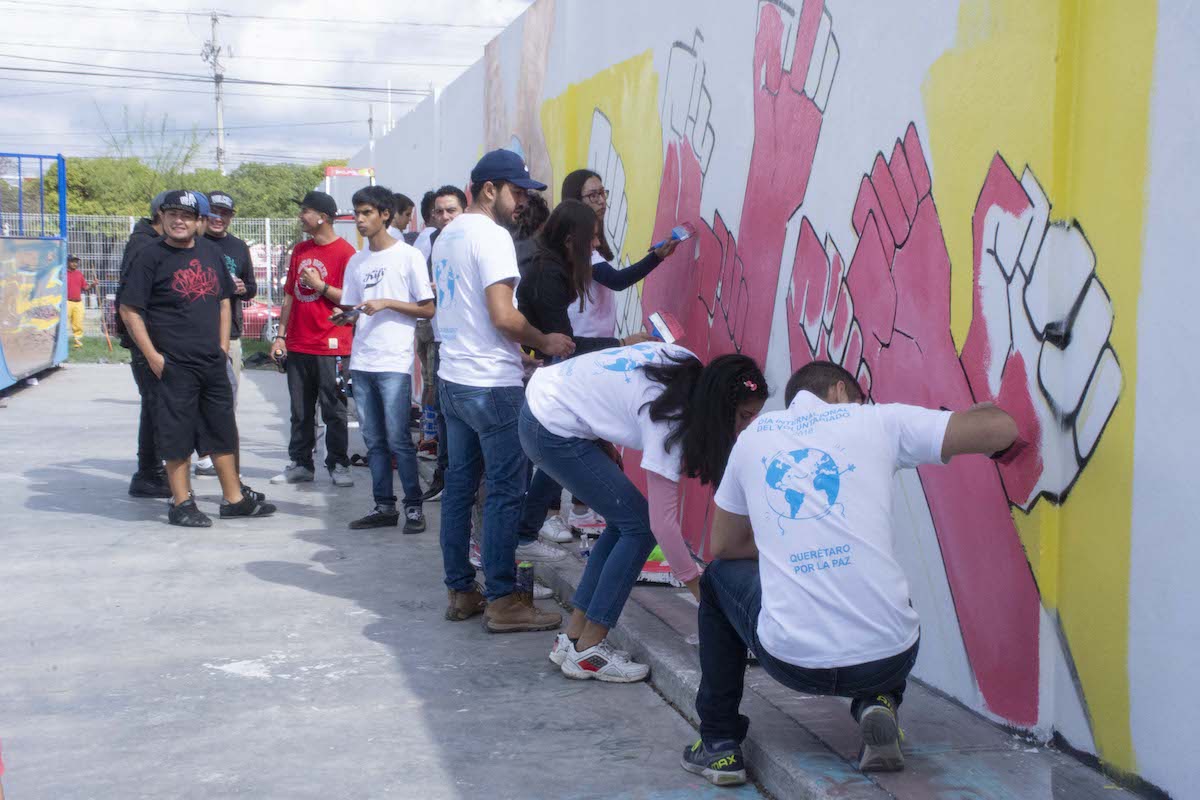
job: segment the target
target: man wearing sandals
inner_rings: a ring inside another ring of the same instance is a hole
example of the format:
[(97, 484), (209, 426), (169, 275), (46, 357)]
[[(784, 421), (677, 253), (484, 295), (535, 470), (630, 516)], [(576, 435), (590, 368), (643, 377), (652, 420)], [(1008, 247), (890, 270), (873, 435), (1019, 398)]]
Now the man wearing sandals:
[(750, 721), (739, 713), (748, 646), (767, 674), (787, 687), (806, 694), (846, 696), (863, 741), (859, 767), (866, 772), (902, 769), (898, 712), (919, 645), (919, 618), (910, 603), (906, 578), (893, 553), (891, 516), (894, 475), (899, 469), (947, 462), (957, 454), (980, 453), (1008, 459), (1018, 452), (1016, 423), (1006, 412), (986, 404), (955, 413), (897, 404), (864, 405), (864, 395), (852, 374), (831, 362), (813, 362), (797, 371), (786, 386), (784, 411), (761, 415), (737, 440), (715, 498), (717, 508), (712, 530), (713, 561), (701, 577), (699, 619), (701, 681), (696, 701), (701, 738), (683, 752), (682, 767), (718, 785), (735, 785), (747, 781), (741, 745)]
[(170, 524), (188, 527), (210, 527), (211, 519), (198, 509), (190, 489), (189, 466), (192, 451), (211, 453), (224, 496), (219, 515), (223, 518), (268, 516), (276, 508), (240, 483), (235, 462), (238, 437), (234, 411), (233, 391), (227, 370), (234, 287), (217, 248), (197, 238), (200, 203), (198, 195), (189, 191), (170, 191), (160, 205), (164, 236), (135, 253), (119, 297), (120, 315), (130, 335), (159, 382), (154, 417), (159, 455), (164, 459), (172, 497), (168, 518)]

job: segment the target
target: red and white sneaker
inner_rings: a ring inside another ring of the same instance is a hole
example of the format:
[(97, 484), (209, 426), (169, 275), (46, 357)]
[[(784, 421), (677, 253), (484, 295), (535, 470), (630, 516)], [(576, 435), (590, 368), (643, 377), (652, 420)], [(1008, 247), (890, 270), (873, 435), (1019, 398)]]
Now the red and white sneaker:
[(649, 675), (649, 666), (632, 661), (627, 655), (611, 647), (606, 640), (592, 647), (580, 652), (568, 640), (567, 647), (560, 669), (566, 677), (579, 680), (596, 679), (604, 682), (623, 683), (632, 683), (644, 680)]
[(476, 570), (482, 569), (482, 559), (480, 547), (473, 537), (472, 539), (471, 537), (469, 549), (469, 561)]

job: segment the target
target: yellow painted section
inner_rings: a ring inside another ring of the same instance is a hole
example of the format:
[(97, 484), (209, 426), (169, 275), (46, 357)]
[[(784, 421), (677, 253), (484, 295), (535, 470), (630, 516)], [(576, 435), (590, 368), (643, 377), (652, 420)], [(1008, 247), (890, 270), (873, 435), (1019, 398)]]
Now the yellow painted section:
[[(544, 102), (541, 109), (541, 120), (554, 175), (564, 177), (573, 170), (587, 167), (587, 156), (594, 112), (598, 108), (611, 122), (613, 148), (622, 160), (625, 173), (625, 189), (628, 205), (628, 226), (623, 249), (617, 259), (637, 253), (631, 260), (637, 261), (651, 241), (663, 166), (662, 137), (658, 105), (658, 76), (653, 64), (653, 51), (646, 52), (608, 68), (581, 82), (572, 84), (560, 95)], [(559, 184), (549, 188), (556, 203), (559, 199)]]
[(1137, 770), (1130, 732), (1127, 660), (1131, 495), (1137, 340), (1137, 315), (1148, 159), (1148, 121), (1156, 26), (1156, 4), (1115, 1), (962, 0), (957, 44), (932, 66), (923, 88), (930, 142), (934, 192), (952, 262), (952, 331), (961, 347), (971, 320), (973, 267), (971, 217), (992, 155), (999, 151), (1018, 176), (1028, 164), (1043, 185), (1052, 204), (1052, 219), (1078, 219), (1096, 252), (1098, 274), (1114, 302), (1115, 320), (1111, 341), (1123, 370), (1122, 397), (1093, 457), (1061, 509), (1041, 500), (1030, 515), (1013, 513), (1046, 605), (1057, 609), (1080, 680), (1101, 759), (1122, 770)]

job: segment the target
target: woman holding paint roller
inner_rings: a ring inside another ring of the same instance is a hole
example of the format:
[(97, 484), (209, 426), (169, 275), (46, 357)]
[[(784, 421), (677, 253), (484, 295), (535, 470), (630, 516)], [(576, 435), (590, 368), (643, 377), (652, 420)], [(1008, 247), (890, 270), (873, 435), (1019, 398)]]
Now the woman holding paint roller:
[[(608, 524), (590, 554), (572, 603), (575, 609), (565, 633), (558, 635), (549, 657), (569, 678), (625, 683), (644, 680), (649, 670), (608, 645), (605, 637), (618, 618), (647, 556), (658, 541), (678, 578), (696, 594), (700, 572), (682, 537), (679, 482), (684, 475), (714, 484), (719, 481), (736, 438), (760, 411), (769, 392), (758, 364), (745, 355), (722, 355), (705, 366), (685, 348), (660, 342), (645, 342), (581, 355), (535, 372), (526, 390), (526, 400), (518, 422), (522, 447), (536, 467), (604, 516)], [(647, 472), (647, 495), (643, 495), (622, 470), (614, 446), (642, 450), (642, 466)], [(536, 507), (527, 494), (524, 515), (537, 520), (546, 506)]]

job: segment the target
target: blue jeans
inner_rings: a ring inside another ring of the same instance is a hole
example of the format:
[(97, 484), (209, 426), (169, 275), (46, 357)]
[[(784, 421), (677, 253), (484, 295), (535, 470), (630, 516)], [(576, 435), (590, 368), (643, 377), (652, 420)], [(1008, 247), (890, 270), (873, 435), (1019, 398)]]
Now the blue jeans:
[(701, 719), (700, 734), (707, 745), (724, 740), (744, 741), (750, 720), (738, 712), (743, 692), (748, 647), (752, 649), (766, 673), (788, 688), (808, 694), (838, 696), (852, 698), (851, 713), (857, 720), (859, 710), (878, 694), (890, 694), (897, 708), (902, 701), (907, 677), (916, 661), (919, 641), (906, 651), (891, 657), (858, 665), (826, 669), (812, 669), (796, 666), (774, 658), (758, 641), (757, 626), (762, 601), (758, 560), (716, 560), (708, 565), (701, 579), (701, 600), (698, 614), (700, 659), (702, 674), (695, 707)]
[(517, 530), (526, 483), (527, 460), (521, 448), (517, 433), (517, 420), (524, 398), (523, 387), (471, 387), (439, 379), (441, 409), (446, 422), (449, 463), (445, 476), (440, 535), (446, 586), (457, 591), (469, 591), (474, 585), (475, 571), (468, 559), (472, 509), (481, 475), (485, 476), (487, 492), (483, 513), (482, 554), (486, 597), (491, 601), (514, 592)]
[(394, 491), (391, 458), (395, 458), (404, 493), (404, 508), (421, 507), (422, 503), (415, 448), (410, 434), (411, 375), (398, 372), (375, 372), (352, 370), (354, 394), (361, 433), (368, 451), (368, 462), (372, 477), (374, 499), (377, 505), (395, 507), (397, 500)]
[[(584, 611), (591, 622), (610, 628), (615, 624), (649, 554), (656, 544), (650, 525), (648, 501), (617, 465), (602, 451), (595, 441), (557, 436), (542, 426), (526, 405), (521, 412), (520, 441), (526, 453), (541, 471), (603, 516), (608, 525), (592, 549), (572, 602), (576, 608)], [(538, 512), (544, 517), (544, 507)]]
[(562, 487), (541, 468), (533, 474), (524, 502), (518, 533), (520, 542), (528, 542), (536, 539), (550, 509), (556, 506), (555, 501), (561, 497)]

